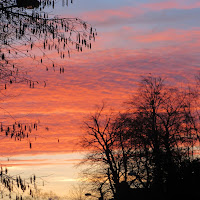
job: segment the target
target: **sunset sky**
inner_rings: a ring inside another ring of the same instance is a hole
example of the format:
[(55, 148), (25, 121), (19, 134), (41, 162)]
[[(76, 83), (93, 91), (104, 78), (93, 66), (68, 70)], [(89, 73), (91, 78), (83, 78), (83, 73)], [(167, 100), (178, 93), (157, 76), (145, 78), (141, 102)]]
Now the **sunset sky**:
[(69, 7), (62, 7), (62, 1), (58, 2), (55, 9), (48, 11), (61, 17), (78, 17), (87, 22), (97, 29), (98, 35), (90, 50), (85, 50), (81, 53), (75, 53), (69, 58), (60, 60), (58, 55), (50, 52), (48, 56), (60, 66), (65, 68), (65, 73), (61, 74), (57, 71), (50, 70), (47, 72), (43, 66), (36, 67), (24, 60), (24, 65), (29, 71), (30, 77), (42, 83), (46, 81), (47, 87), (40, 84), (32, 90), (25, 84), (12, 85), (5, 92), (1, 104), (1, 114), (2, 122), (6, 123), (15, 120), (22, 122), (29, 122), (40, 121), (37, 132), (33, 133), (32, 143), (33, 149), (29, 149), (28, 141), (16, 142), (4, 137), (1, 138), (0, 149), (2, 164), (8, 166), (11, 174), (22, 174), (22, 176), (28, 176), (33, 173), (45, 180), (45, 187), (41, 188), (46, 191), (52, 190), (59, 195), (67, 195), (70, 185), (79, 181), (79, 168), (74, 167), (83, 156), (83, 151), (78, 145), (78, 141), (83, 133), (82, 124), (104, 101), (108, 109), (119, 110), (125, 100), (130, 98), (137, 88), (138, 81), (144, 76), (151, 74), (160, 75), (166, 78), (167, 83), (181, 86), (194, 82), (195, 77), (200, 71), (200, 0), (75, 0)]

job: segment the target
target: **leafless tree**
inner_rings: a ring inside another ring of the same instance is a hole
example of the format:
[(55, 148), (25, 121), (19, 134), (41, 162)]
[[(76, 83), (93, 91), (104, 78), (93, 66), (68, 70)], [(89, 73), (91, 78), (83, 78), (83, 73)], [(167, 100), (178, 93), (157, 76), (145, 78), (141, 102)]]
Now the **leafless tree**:
[(199, 121), (195, 105), (196, 99), (200, 97), (190, 89), (180, 89), (173, 87), (166, 86), (161, 78), (147, 77), (141, 83), (138, 95), (133, 97), (132, 101), (129, 101), (129, 105), (134, 109), (133, 114), (133, 118), (137, 120), (132, 132), (133, 144), (137, 145), (137, 138), (141, 142), (139, 145), (143, 151), (148, 149), (148, 154), (152, 154), (153, 178), (153, 183), (155, 188), (161, 188), (164, 181), (168, 188), (172, 188), (174, 183), (173, 184), (174, 177), (176, 174), (177, 165), (185, 158), (193, 157), (194, 152), (193, 151), (196, 143), (199, 139)]
[[(0, 3), (0, 91), (7, 89), (9, 84), (24, 82), (28, 84), (30, 88), (34, 88), (35, 84), (39, 84), (38, 80), (32, 80), (28, 75), (28, 68), (21, 63), (21, 59), (31, 59), (35, 64), (45, 66), (47, 71), (52, 67), (54, 71), (56, 67), (56, 63), (48, 57), (47, 51), (56, 51), (61, 59), (65, 59), (70, 56), (73, 51), (82, 52), (84, 48), (91, 49), (92, 40), (95, 40), (96, 34), (96, 30), (93, 28), (86, 22), (78, 18), (60, 18), (56, 16), (49, 15), (45, 10), (48, 6), (54, 9), (56, 0), (1, 0)], [(14, 177), (9, 175), (6, 169), (2, 168), (0, 174), (0, 182), (2, 195), (9, 195), (10, 197), (16, 193), (16, 199), (22, 199), (20, 192), (29, 191), (30, 196), (33, 196), (33, 190), (36, 184), (35, 180), (35, 176), (31, 177), (29, 182), (18, 176)], [(32, 130), (37, 130), (38, 123), (26, 124), (15, 121), (14, 123), (10, 125), (0, 124), (1, 128), (0, 132), (2, 136), (10, 137), (16, 140), (28, 139), (29, 143), (30, 148), (32, 148), (31, 140), (29, 142), (29, 136)], [(74, 1), (63, 0), (62, 3), (68, 6), (68, 3), (72, 3)], [(64, 72), (64, 68), (60, 68), (58, 72), (62, 73)], [(33, 187), (28, 183), (32, 182)]]
[[(11, 84), (24, 81), (28, 83), (30, 87), (35, 87), (33, 86), (39, 82), (36, 80), (31, 80), (27, 75), (27, 70), (25, 66), (21, 66), (18, 60), (24, 58), (30, 58), (38, 65), (44, 65), (47, 71), (51, 68), (55, 69), (56, 63), (48, 57), (47, 51), (56, 51), (61, 59), (65, 59), (70, 56), (73, 51), (78, 51), (82, 52), (84, 47), (91, 49), (92, 40), (95, 40), (96, 32), (88, 23), (78, 18), (60, 18), (57, 16), (50, 15), (43, 10), (47, 7), (54, 7), (56, 0), (40, 0), (42, 1), (34, 0), (30, 1), (26, 0), (2, 0), (0, 3), (0, 75), (1, 83), (4, 83), (4, 88), (6, 89), (8, 84)], [(64, 72), (64, 68), (60, 68), (60, 73)], [(66, 4), (68, 5), (68, 0), (66, 0)], [(45, 59), (47, 61), (45, 65)]]
[(128, 108), (126, 112), (115, 115), (104, 115), (102, 109), (91, 117), (89, 121), (85, 123), (87, 133), (82, 142), (82, 146), (90, 151), (86, 158), (86, 163), (90, 163), (93, 173), (88, 172), (97, 178), (99, 177), (100, 182), (105, 184), (104, 190), (109, 189), (114, 197), (114, 199), (119, 199), (127, 193), (130, 192), (130, 188), (143, 188), (147, 191), (151, 190), (159, 192), (173, 192), (174, 188), (178, 188), (179, 181), (183, 178), (180, 166), (188, 160), (193, 160), (195, 151), (197, 147), (199, 139), (199, 119), (196, 107), (196, 102), (199, 97), (195, 90), (188, 88), (181, 89), (174, 86), (165, 85), (163, 79), (159, 77), (145, 77), (141, 82), (138, 91), (126, 104)]
[(88, 198), (84, 195), (88, 192), (88, 188), (87, 185), (83, 182), (82, 182), (75, 184), (71, 185), (71, 189), (69, 191), (69, 195), (68, 199), (73, 200), (85, 200)]
[(30, 195), (28, 195), (23, 197), (24, 200), (59, 200), (64, 199), (60, 196), (59, 196), (52, 191), (46, 192), (43, 191), (39, 189), (38, 189), (34, 191), (34, 194), (32, 198)]
[(91, 182), (95, 183), (95, 185), (99, 191), (102, 198), (109, 193), (117, 200), (119, 196), (121, 182), (128, 182), (128, 164), (131, 151), (130, 150), (129, 146), (127, 146), (127, 141), (122, 134), (120, 134), (118, 123), (115, 122), (115, 115), (103, 115), (103, 106), (95, 115), (91, 116), (89, 121), (85, 123), (87, 134), (82, 141), (82, 146), (86, 149), (90, 149), (91, 153), (89, 153), (84, 161), (85, 162), (90, 164), (91, 168), (86, 170), (88, 174), (92, 175)]

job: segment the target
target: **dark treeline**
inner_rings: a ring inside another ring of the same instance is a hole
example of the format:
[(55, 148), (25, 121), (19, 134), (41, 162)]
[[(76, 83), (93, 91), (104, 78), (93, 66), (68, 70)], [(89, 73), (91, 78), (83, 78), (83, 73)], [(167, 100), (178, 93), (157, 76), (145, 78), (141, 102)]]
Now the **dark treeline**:
[(162, 78), (150, 77), (145, 77), (140, 83), (138, 91), (126, 104), (127, 108), (125, 112), (116, 114), (105, 114), (103, 107), (85, 123), (85, 128), (87, 133), (84, 137), (81, 144), (84, 148), (90, 150), (83, 162), (90, 166), (83, 174), (89, 178), (92, 184), (91, 193), (93, 192), (98, 195), (100, 200), (109, 199), (121, 200), (128, 199), (178, 199), (185, 197), (193, 199), (198, 196), (198, 192), (200, 176), (199, 143), (199, 125), (198, 104), (199, 98), (198, 87), (186, 89), (168, 86), (164, 82)]

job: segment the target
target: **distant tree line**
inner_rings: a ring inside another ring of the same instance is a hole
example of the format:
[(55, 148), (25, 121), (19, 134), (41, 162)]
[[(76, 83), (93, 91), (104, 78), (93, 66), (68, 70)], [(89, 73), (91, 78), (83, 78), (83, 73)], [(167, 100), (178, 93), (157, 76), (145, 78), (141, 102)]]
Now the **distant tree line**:
[(85, 122), (85, 132), (87, 133), (82, 140), (81, 146), (90, 151), (82, 163), (90, 166), (84, 173), (88, 182), (92, 183), (91, 191), (96, 192), (101, 200), (108, 199), (118, 200), (139, 198), (142, 199), (157, 199), (161, 198), (172, 199), (178, 199), (181, 197), (198, 197), (198, 193), (200, 184), (199, 136), (199, 96), (198, 87), (179, 88), (174, 86), (165, 85), (163, 78), (150, 76), (142, 79), (137, 94), (134, 94), (130, 100), (126, 102), (126, 111), (118, 113), (106, 113), (104, 106), (100, 109)]

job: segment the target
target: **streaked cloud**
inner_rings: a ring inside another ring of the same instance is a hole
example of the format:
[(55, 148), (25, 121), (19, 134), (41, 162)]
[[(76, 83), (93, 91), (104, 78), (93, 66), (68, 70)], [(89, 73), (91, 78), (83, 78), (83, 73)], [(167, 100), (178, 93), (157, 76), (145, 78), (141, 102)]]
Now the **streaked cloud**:
[[(116, 110), (136, 91), (137, 85), (142, 76), (151, 74), (164, 76), (169, 84), (183, 86), (194, 81), (194, 75), (200, 72), (200, 24), (199, 20), (200, 14), (200, 2), (192, 0), (168, 0), (162, 1), (158, 0), (150, 1), (145, 0), (137, 1), (123, 1), (117, 0), (105, 1), (85, 1), (93, 4), (84, 9), (78, 7), (75, 13), (80, 17), (97, 27), (98, 35), (96, 42), (92, 44), (92, 50), (85, 50), (81, 53), (74, 53), (70, 59), (59, 60), (57, 52), (49, 52), (48, 57), (57, 62), (56, 71), (52, 70), (52, 63), (47, 60), (45, 64), (50, 68), (46, 72), (46, 66), (35, 66), (31, 59), (22, 59), (18, 61), (29, 71), (30, 78), (41, 82), (33, 89), (20, 85), (10, 85), (7, 90), (3, 91), (5, 96), (2, 100), (1, 109), (1, 122), (11, 124), (15, 120), (30, 123), (40, 119), (38, 130), (33, 132), (29, 139), (22, 141), (11, 140), (3, 135), (0, 136), (0, 154), (5, 156), (1, 163), (16, 172), (21, 171), (32, 172), (33, 168), (40, 169), (39, 174), (47, 175), (53, 173), (57, 175), (48, 179), (55, 182), (49, 188), (54, 189), (56, 183), (60, 184), (58, 190), (62, 192), (64, 185), (69, 187), (70, 182), (77, 180), (73, 173), (72, 166), (80, 160), (79, 156), (83, 149), (78, 144), (80, 137), (84, 134), (82, 129), (83, 121), (87, 120), (88, 116), (96, 110), (96, 105), (101, 105), (103, 100), (109, 106)], [(59, 66), (66, 68), (64, 74), (59, 73)], [(32, 142), (32, 149), (29, 148), (29, 142)], [(47, 85), (44, 89), (44, 80)], [(63, 177), (62, 172), (67, 173)], [(86, 3), (82, 1), (81, 5)]]

